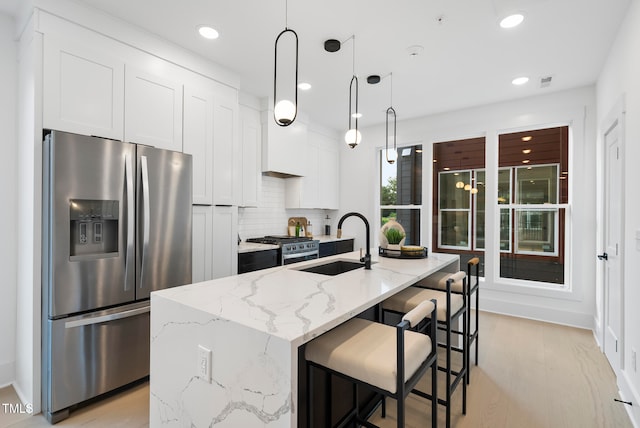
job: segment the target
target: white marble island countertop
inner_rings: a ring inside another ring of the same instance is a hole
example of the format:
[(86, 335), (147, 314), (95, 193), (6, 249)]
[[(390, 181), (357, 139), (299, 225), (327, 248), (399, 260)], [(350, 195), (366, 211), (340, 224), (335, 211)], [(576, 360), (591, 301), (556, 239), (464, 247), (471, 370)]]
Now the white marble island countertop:
[[(359, 259), (358, 251), (316, 260), (273, 268), (154, 292), (151, 297), (151, 426), (243, 426), (296, 427), (297, 423), (298, 348), (306, 342), (364, 311), (421, 279), (439, 270), (454, 272), (460, 268), (458, 255), (431, 254), (425, 259), (392, 259), (372, 255), (373, 264), (371, 271), (361, 268), (335, 276), (301, 272), (301, 268), (341, 259), (355, 261)], [(201, 371), (201, 347), (211, 351), (209, 370)]]

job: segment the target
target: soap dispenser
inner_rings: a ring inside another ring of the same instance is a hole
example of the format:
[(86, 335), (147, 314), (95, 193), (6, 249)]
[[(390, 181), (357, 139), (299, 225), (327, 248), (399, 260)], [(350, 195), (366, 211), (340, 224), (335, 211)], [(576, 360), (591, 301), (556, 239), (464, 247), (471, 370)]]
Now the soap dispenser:
[(331, 229), (330, 224), (330, 219), (327, 213), (325, 221), (325, 235), (329, 236), (331, 234), (330, 229)]

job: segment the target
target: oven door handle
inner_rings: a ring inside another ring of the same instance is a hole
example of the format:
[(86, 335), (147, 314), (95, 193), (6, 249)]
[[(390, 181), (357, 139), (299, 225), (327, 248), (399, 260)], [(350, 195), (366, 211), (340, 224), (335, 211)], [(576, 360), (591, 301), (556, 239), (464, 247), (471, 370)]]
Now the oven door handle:
[(283, 259), (298, 258), (316, 255), (320, 255), (318, 250), (313, 250), (315, 251), (311, 251), (302, 253), (296, 253), (285, 255), (284, 254)]

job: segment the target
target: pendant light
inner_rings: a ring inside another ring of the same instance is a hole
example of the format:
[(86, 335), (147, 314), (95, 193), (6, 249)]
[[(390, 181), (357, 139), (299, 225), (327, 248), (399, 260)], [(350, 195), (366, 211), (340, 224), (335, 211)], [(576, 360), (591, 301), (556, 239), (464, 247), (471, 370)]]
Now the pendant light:
[[(386, 112), (386, 118), (385, 125), (386, 129), (385, 138), (385, 153), (386, 159), (389, 164), (394, 164), (398, 157), (397, 151), (396, 128), (396, 112), (392, 105), (393, 105), (393, 77), (391, 72), (390, 75), (390, 106)], [(390, 117), (392, 117), (393, 123), (393, 133), (392, 137), (393, 141), (393, 148), (389, 150), (389, 125)]]
[[(351, 37), (353, 40), (353, 75), (350, 83), (349, 94), (349, 128), (345, 135), (345, 141), (348, 146), (354, 149), (361, 141), (362, 137), (360, 132), (358, 129), (358, 116), (359, 118), (358, 101), (359, 96), (358, 91), (358, 79), (355, 73), (355, 34)], [(355, 112), (352, 108), (355, 103)], [(352, 126), (352, 118), (354, 121), (354, 126)], [(353, 88), (355, 83), (355, 89)]]
[[(288, 2), (285, 0), (285, 28), (277, 37), (275, 43), (274, 76), (274, 107), (273, 111), (276, 124), (283, 127), (291, 125), (295, 120), (297, 116), (298, 92), (298, 37), (296, 32), (292, 29), (288, 28)], [(293, 102), (285, 97), (288, 92), (278, 93), (278, 44), (282, 36), (291, 36), (295, 42), (295, 82), (293, 82), (294, 93), (295, 93)]]

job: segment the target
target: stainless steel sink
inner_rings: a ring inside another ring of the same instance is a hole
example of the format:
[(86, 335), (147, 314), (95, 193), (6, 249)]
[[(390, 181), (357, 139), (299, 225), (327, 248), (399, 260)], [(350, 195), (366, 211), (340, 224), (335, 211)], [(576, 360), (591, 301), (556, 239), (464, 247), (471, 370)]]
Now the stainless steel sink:
[(335, 260), (328, 263), (314, 265), (303, 268), (295, 269), (301, 271), (333, 276), (348, 272), (357, 269), (364, 267), (364, 263), (352, 261), (342, 260)]

